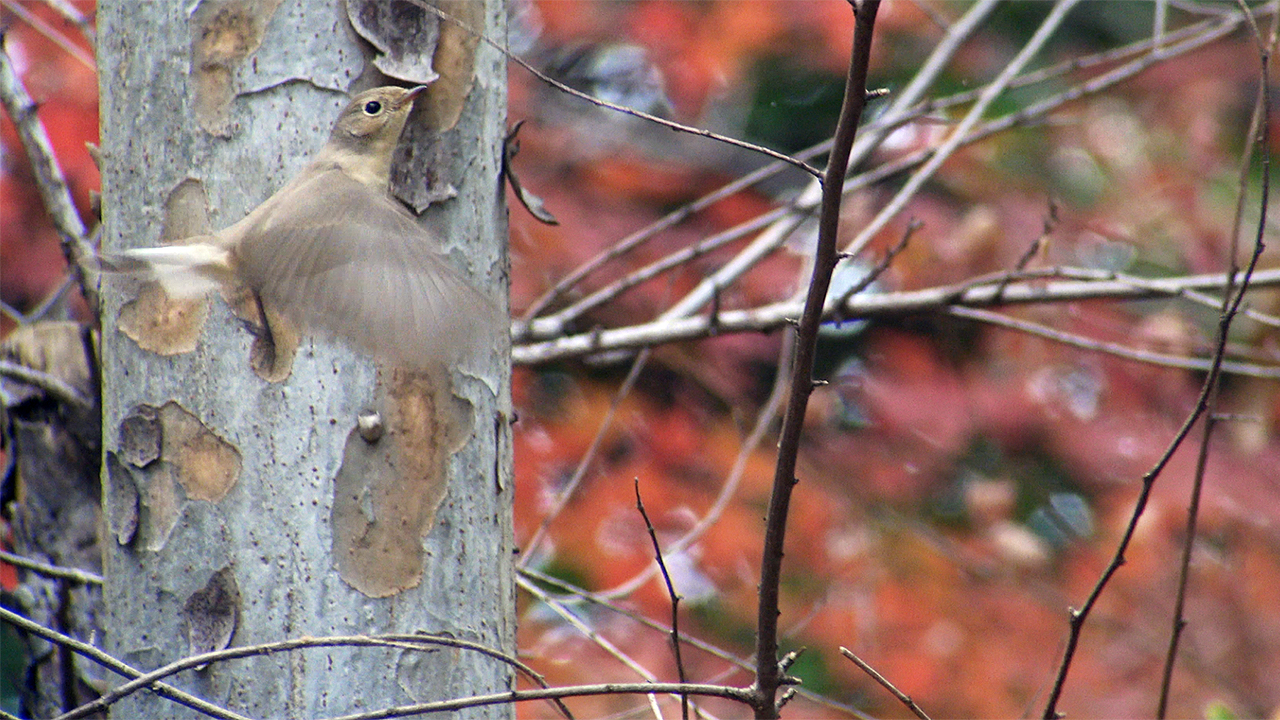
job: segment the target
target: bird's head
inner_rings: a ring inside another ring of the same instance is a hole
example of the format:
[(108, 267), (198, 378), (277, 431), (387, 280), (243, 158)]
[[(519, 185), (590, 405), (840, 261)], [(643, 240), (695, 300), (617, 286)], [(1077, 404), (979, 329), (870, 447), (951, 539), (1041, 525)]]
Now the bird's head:
[[(426, 88), (422, 86), (407, 88), (386, 86), (371, 89), (358, 94), (345, 107), (334, 124), (326, 151), (337, 155), (344, 167), (358, 157), (357, 164), (368, 163), (373, 172), (384, 176), (394, 150), (417, 95)], [(365, 173), (349, 168), (361, 176)]]

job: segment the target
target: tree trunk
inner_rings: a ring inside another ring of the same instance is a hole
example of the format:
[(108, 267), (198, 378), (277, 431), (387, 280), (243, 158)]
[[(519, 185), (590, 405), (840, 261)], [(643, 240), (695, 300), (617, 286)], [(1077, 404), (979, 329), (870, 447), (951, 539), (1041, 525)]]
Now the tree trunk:
[[(254, 336), (224, 299), (166, 303), (154, 288), (116, 279), (103, 294), (103, 406), (105, 561), (108, 651), (145, 670), (198, 652), (310, 636), (426, 632), (475, 642), (514, 653), (510, 461), (509, 339), (504, 325), (483, 353), (443, 372), (410, 373), (390, 368), (325, 337), (305, 337), (293, 356), (264, 362)], [(374, 70), (372, 46), (356, 34), (348, 17), (376, 26), (372, 2), (232, 1), (191, 3), (102, 0), (98, 6), (105, 249), (153, 245), (230, 225), (282, 186), (322, 144), (349, 92), (392, 82)], [(506, 219), (499, 174), (505, 118), (505, 61), (496, 51), (428, 13), (404, 25), (413, 4), (396, 2), (394, 25), (361, 28), (360, 34), (413, 31), (401, 40), (432, 59), (430, 29), (439, 23), (434, 68), (440, 75), (410, 119), (395, 172), (397, 193), (419, 210), (442, 232), (449, 260), (506, 310)], [(513, 683), (509, 666), (472, 651), (341, 647), (301, 650), (214, 663), (169, 679), (181, 688), (248, 716), (321, 718), (413, 702), (502, 691)], [(498, 0), (441, 5), (492, 37), (505, 36), (505, 10)], [(114, 717), (194, 717), (193, 712), (145, 692), (113, 706)], [(378, 67), (411, 78), (430, 69), (394, 70), (408, 63), (378, 59)], [(475, 710), (474, 716), (510, 716), (509, 706)]]

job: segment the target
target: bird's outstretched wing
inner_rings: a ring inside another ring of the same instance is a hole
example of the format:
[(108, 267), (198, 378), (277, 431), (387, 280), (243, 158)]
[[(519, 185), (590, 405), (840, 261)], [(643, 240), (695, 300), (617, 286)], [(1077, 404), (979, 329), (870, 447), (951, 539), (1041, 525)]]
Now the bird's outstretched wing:
[(318, 170), (304, 174), (228, 231), (237, 235), (235, 263), (244, 282), (281, 311), (314, 328), (324, 330), (376, 354), (413, 368), (455, 356), (489, 335), (499, 320), (495, 306), (466, 282), (440, 255), (436, 239), (390, 198), (336, 170)]

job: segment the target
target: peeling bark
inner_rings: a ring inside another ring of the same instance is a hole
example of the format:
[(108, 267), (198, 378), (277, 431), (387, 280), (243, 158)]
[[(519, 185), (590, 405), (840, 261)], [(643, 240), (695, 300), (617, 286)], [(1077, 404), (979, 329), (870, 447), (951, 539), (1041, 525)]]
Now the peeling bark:
[[(239, 617), (241, 598), (232, 568), (226, 567), (213, 574), (206, 585), (189, 596), (184, 605), (183, 614), (186, 625), (190, 654), (200, 654), (223, 649), (229, 646)], [(201, 671), (206, 665), (195, 668)]]
[(431, 65), (439, 33), (439, 19), (427, 10), (407, 0), (349, 0), (346, 4), (348, 18), (356, 32), (374, 47), (377, 53), (373, 60), (374, 66), (385, 75), (412, 85), (429, 85), (439, 77)]

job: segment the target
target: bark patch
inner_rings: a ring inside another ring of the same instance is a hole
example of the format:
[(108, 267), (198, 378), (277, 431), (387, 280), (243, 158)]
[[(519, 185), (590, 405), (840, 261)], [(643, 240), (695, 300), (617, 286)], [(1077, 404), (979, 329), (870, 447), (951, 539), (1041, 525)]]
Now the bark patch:
[(170, 356), (194, 351), (202, 328), (208, 317), (211, 303), (208, 298), (182, 300), (170, 300), (157, 282), (144, 285), (137, 297), (123, 305), (118, 318), (118, 329), (144, 350), (164, 356)]
[[(209, 298), (170, 299), (156, 281), (143, 284), (136, 298), (124, 304), (117, 320), (118, 329), (143, 349), (164, 356), (193, 352), (210, 311)], [(177, 185), (166, 198), (161, 239), (165, 244), (196, 239), (207, 240), (210, 229), (207, 197), (202, 182), (188, 178)]]
[(418, 585), (424, 570), (423, 538), (433, 526), (434, 516), (447, 491), (446, 462), (464, 443), (469, 412), (460, 407), (451, 393), (448, 369), (437, 367), (428, 371), (412, 372), (396, 369), (381, 391), (383, 433), (373, 441), (367, 440), (358, 423), (354, 423), (346, 441), (342, 465), (336, 475), (332, 516), (333, 553), (339, 574), (348, 584), (370, 597), (387, 597)]
[(162, 458), (174, 466), (177, 480), (182, 486), (188, 498), (218, 503), (237, 482), (241, 466), (240, 454), (235, 448), (205, 427), (196, 417), (174, 402), (168, 402), (160, 410), (160, 422), (162, 430)]
[[(239, 616), (240, 594), (234, 575), (230, 567), (225, 567), (212, 575), (205, 586), (190, 595), (184, 605), (183, 616), (186, 625), (190, 654), (199, 654), (216, 651), (228, 647), (237, 625)], [(195, 670), (203, 670), (208, 665), (200, 665)]]
[(231, 135), (230, 105), (235, 95), (235, 71), (240, 64), (260, 47), (265, 27), (279, 5), (280, 0), (204, 0), (192, 14), (190, 23), (191, 49), (191, 79), (195, 94), (195, 116), (202, 129), (215, 136), (227, 137)]
[(193, 415), (175, 402), (170, 402), (159, 408), (147, 405), (136, 406), (120, 423), (118, 447), (110, 455), (109, 469), (111, 481), (107, 499), (113, 534), (121, 544), (128, 544), (136, 533), (142, 546), (152, 551), (162, 549), (179, 518), (186, 502), (190, 500), (220, 501), (238, 481), (242, 458), (234, 447), (211, 431)]
[[(479, 39), (475, 34), (453, 22), (441, 22), (431, 64), (439, 78), (427, 88), (419, 105), (424, 108), (428, 128), (435, 133), (441, 133), (453, 128), (457, 123), (474, 82), (474, 58)], [(484, 4), (470, 0), (439, 0), (435, 5), (470, 29), (484, 27)]]

